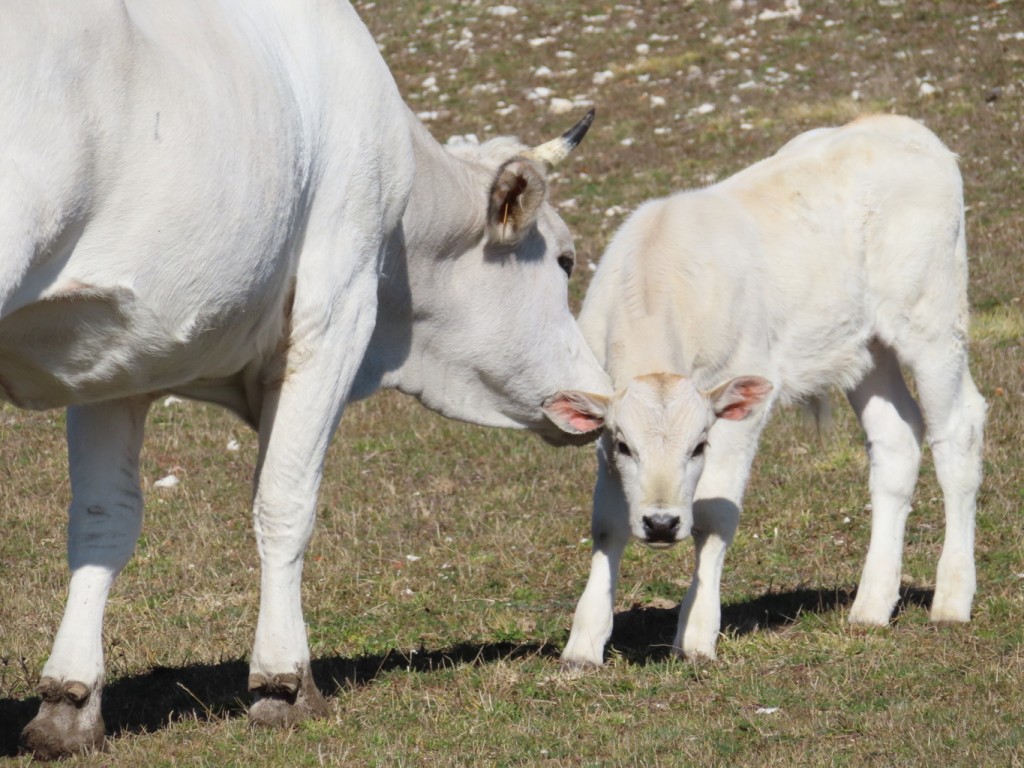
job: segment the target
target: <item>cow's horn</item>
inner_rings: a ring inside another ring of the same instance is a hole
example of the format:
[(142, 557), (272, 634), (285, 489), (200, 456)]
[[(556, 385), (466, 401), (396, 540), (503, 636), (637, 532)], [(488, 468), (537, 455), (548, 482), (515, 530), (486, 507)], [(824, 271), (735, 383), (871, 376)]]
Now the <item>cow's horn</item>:
[(568, 156), (582, 140), (593, 122), (595, 111), (592, 107), (581, 120), (561, 136), (524, 152), (523, 156), (541, 164), (549, 171)]

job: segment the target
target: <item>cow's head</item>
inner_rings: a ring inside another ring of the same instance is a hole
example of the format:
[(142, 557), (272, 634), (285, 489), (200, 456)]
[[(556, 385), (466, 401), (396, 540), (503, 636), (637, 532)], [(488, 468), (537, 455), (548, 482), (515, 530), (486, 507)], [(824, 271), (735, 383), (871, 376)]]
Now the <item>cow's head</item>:
[[(412, 321), (410, 345), (397, 386), (418, 396), (427, 406), (447, 416), (489, 426), (529, 428), (554, 443), (585, 442), (598, 436), (564, 431), (546, 417), (544, 403), (568, 388), (605, 395), (612, 391), (609, 380), (585, 342), (568, 306), (568, 282), (575, 266), (575, 250), (570, 233), (548, 198), (548, 175), (578, 145), (594, 117), (592, 111), (564, 135), (531, 149), (510, 138), (446, 147), (441, 159), (424, 150), (417, 154), (417, 177), (403, 223)], [(387, 308), (378, 322), (387, 320)]]
[(551, 419), (559, 422), (563, 429), (591, 431), (604, 428), (598, 453), (607, 470), (619, 477), (628, 504), (630, 532), (638, 539), (653, 546), (669, 546), (689, 536), (693, 523), (693, 500), (698, 481), (704, 470), (710, 430), (718, 419), (743, 420), (764, 402), (772, 388), (771, 382), (756, 376), (735, 378), (707, 392), (699, 390), (690, 377), (659, 373), (637, 377), (610, 399), (578, 392), (566, 392), (551, 400), (546, 407)]

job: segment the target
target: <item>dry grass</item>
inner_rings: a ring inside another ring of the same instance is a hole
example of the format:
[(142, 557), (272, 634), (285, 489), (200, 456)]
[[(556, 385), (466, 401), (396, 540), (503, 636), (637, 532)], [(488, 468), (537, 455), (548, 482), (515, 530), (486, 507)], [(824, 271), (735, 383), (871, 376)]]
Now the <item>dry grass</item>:
[[(622, 217), (644, 199), (722, 177), (773, 151), (798, 131), (876, 109), (920, 118), (961, 156), (969, 206), (973, 372), (991, 407), (978, 526), (979, 592), (971, 625), (949, 629), (928, 626), (926, 612), (942, 530), (940, 493), (927, 460), (907, 535), (904, 606), (889, 630), (852, 630), (843, 623), (868, 538), (867, 485), (858, 430), (838, 400), (834, 433), (820, 443), (796, 413), (779, 413), (764, 437), (738, 538), (726, 562), (724, 631), (717, 665), (695, 666), (666, 658), (675, 620), (672, 608), (689, 578), (690, 552), (627, 550), (609, 665), (577, 679), (560, 676), (556, 660), (588, 568), (588, 509), (594, 462), (590, 450), (551, 450), (526, 435), (488, 431), (444, 421), (389, 392), (350, 408), (330, 454), (318, 530), (307, 561), (304, 599), (317, 678), (333, 705), (332, 717), (285, 734), (248, 731), (243, 717), (246, 659), (255, 625), (258, 578), (247, 504), (255, 438), (219, 411), (188, 403), (154, 409), (142, 469), (149, 484), (177, 466), (184, 481), (174, 492), (149, 488), (145, 538), (112, 595), (105, 636), (110, 684), (103, 700), (111, 741), (108, 754), (70, 762), (85, 765), (523, 765), (543, 760), (559, 766), (794, 765), (1023, 765), (1022, 648), (1024, 363), (1021, 170), (1024, 163), (1024, 13), (1018, 2), (803, 2), (800, 17), (769, 18), (784, 2), (626, 0), (620, 3), (521, 2), (511, 17), (492, 14), (495, 4), (382, 2), (359, 5), (410, 104), (428, 116), (434, 135), (513, 133), (533, 142), (562, 131), (589, 102), (599, 109), (594, 131), (553, 183), (553, 195), (576, 233), (582, 263), (594, 262)], [(33, 687), (59, 621), (66, 584), (63, 523), (67, 494), (60, 414), (26, 414), (4, 407), (0, 412), (0, 497), (6, 524), (0, 557), (0, 754), (12, 754), (18, 733), (37, 708)], [(589, 272), (583, 268), (573, 290), (578, 302)]]

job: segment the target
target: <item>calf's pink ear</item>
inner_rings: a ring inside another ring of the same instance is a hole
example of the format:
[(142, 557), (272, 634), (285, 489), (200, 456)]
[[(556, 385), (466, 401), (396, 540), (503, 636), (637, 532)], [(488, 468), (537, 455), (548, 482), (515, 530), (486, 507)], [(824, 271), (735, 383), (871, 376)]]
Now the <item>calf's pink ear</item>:
[(604, 425), (609, 399), (605, 396), (573, 390), (558, 392), (544, 403), (542, 409), (548, 419), (564, 432), (574, 435), (581, 435), (601, 429)]
[(706, 393), (711, 402), (714, 411), (717, 417), (732, 420), (744, 420), (759, 406), (765, 401), (773, 386), (771, 382), (759, 376), (745, 376), (732, 379), (714, 388)]

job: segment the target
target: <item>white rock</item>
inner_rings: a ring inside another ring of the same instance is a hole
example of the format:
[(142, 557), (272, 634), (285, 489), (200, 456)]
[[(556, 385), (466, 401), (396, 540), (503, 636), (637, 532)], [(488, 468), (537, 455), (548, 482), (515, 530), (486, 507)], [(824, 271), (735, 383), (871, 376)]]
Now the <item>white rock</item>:
[(563, 98), (556, 98), (551, 99), (548, 109), (553, 114), (559, 115), (569, 113), (576, 107), (572, 100)]
[(154, 482), (154, 487), (159, 488), (172, 489), (179, 485), (180, 480), (177, 476), (170, 474)]

